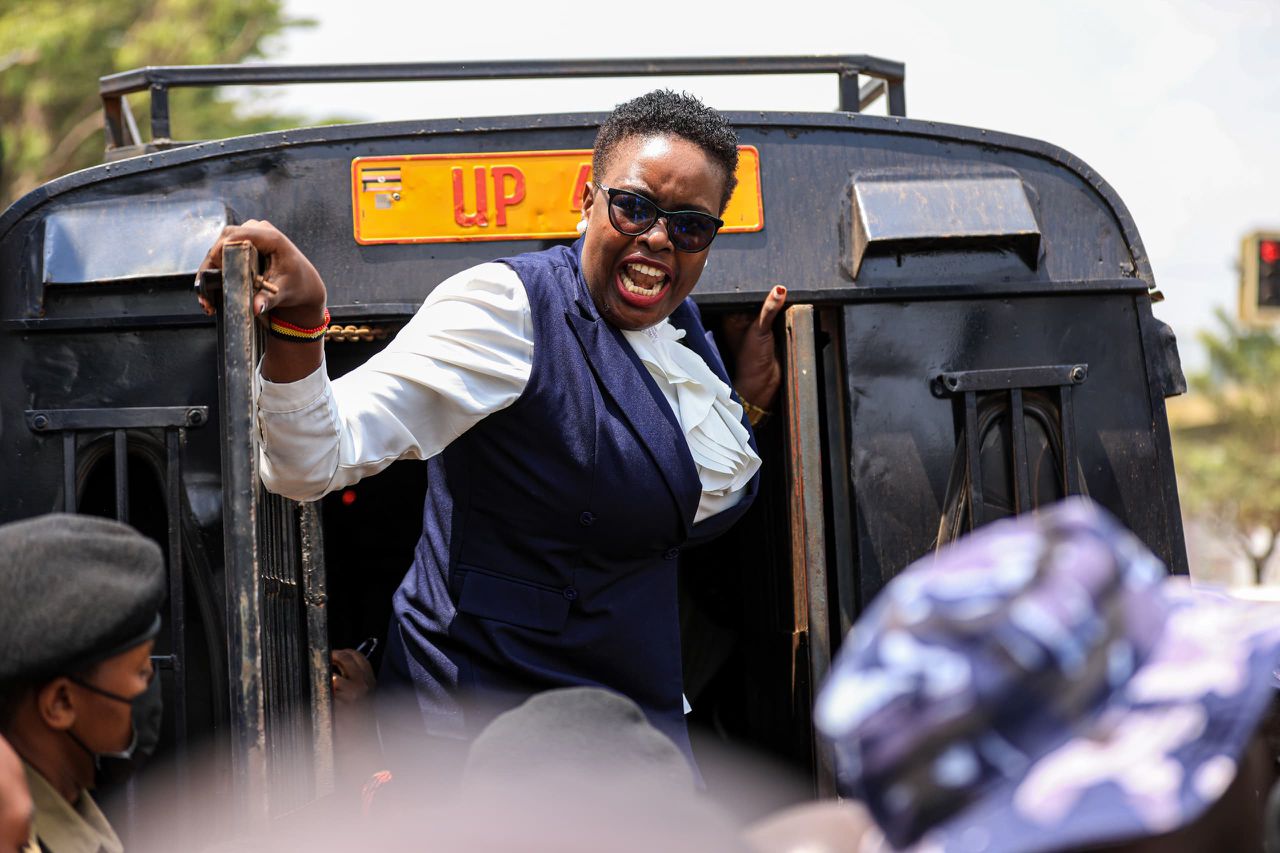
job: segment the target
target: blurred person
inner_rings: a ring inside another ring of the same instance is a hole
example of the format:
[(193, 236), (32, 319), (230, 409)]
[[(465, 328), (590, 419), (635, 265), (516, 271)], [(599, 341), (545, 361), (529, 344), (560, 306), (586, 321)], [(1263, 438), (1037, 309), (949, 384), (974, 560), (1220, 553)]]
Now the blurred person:
[(681, 547), (724, 533), (750, 507), (758, 487), (760, 461), (751, 427), (768, 414), (782, 381), (772, 328), (785, 303), (785, 287), (771, 289), (758, 314), (725, 333), (736, 375), (732, 379), (691, 298), (737, 181), (738, 138), (726, 118), (691, 96), (660, 89), (620, 105), (602, 124), (594, 146), (592, 178), (579, 195), (582, 237), (573, 243), (474, 265), (434, 287), (419, 311), (384, 350), (331, 384), (324, 365), (327, 289), (318, 271), (291, 240), (268, 222), (255, 220), (225, 229), (201, 267), (218, 267), (227, 242), (249, 241), (268, 263), (253, 309), (269, 329), (257, 380), (262, 482), (274, 493), (308, 501), (377, 473), (400, 458), (429, 460), (421, 539), (398, 592), (380, 675), (383, 685), (412, 689), (421, 717), (406, 749), (425, 734), (466, 743), (493, 718), (475, 709), (508, 710), (538, 691), (579, 685), (605, 687), (628, 695), (693, 761), (684, 712), (676, 570)]
[(789, 807), (754, 823), (744, 831), (743, 836), (750, 848), (758, 853), (862, 853), (864, 840), (873, 829), (874, 823), (869, 813), (860, 803), (846, 800), (807, 803)]
[(1258, 853), (1264, 849), (1264, 805), (1275, 784), (1276, 668), (1280, 661), (1280, 610), (1190, 588), (1185, 579), (1169, 578), (1163, 566), (1139, 541), (1089, 500), (1078, 497), (1036, 514), (990, 525), (909, 568), (890, 583), (851, 631), (816, 702), (815, 724), (835, 745), (840, 790), (866, 804), (884, 836), (865, 848), (970, 853), (1048, 853), (1052, 851), (1224, 851)]
[(159, 728), (159, 693), (150, 656), (160, 625), (159, 609), (165, 593), (162, 553), (157, 545), (125, 524), (97, 517), (53, 514), (0, 526), (0, 705), (0, 731), (21, 758), (35, 811), (28, 845), (48, 853), (119, 853), (123, 845), (89, 792), (99, 785), (127, 777), (143, 749), (153, 747)]
[(464, 789), (538, 786), (560, 777), (570, 781), (607, 773), (612, 778), (626, 777), (683, 795), (695, 792), (695, 779), (677, 744), (649, 723), (639, 706), (625, 696), (599, 688), (582, 687), (551, 690), (536, 694), (514, 709), (497, 716), (477, 737), (469, 749), (462, 782)]
[(21, 760), (4, 739), (0, 736), (0, 853), (12, 853), (19, 850), (27, 851), (34, 806), (26, 780)]

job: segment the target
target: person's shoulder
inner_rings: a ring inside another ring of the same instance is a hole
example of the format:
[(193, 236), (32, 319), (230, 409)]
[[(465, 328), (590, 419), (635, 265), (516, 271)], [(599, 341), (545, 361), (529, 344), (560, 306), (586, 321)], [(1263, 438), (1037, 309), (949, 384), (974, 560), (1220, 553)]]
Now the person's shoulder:
[(424, 302), (423, 309), (448, 301), (479, 302), (499, 307), (519, 308), (527, 305), (528, 301), (522, 279), (516, 271), (501, 262), (486, 262), (463, 270), (449, 277), (435, 287)]
[(557, 245), (542, 250), (501, 258), (498, 262), (508, 266), (521, 276), (527, 285), (535, 283), (541, 277), (538, 273), (551, 270), (564, 271), (576, 276), (579, 262), (575, 247), (571, 245)]

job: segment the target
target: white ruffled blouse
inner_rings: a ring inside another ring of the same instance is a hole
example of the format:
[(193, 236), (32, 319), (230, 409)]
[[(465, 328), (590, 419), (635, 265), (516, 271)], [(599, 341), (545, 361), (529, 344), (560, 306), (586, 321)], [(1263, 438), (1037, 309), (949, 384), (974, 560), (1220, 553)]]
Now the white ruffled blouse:
[[(531, 312), (526, 292), (517, 274), (505, 264), (488, 263), (463, 271), (437, 286), (408, 324), (385, 349), (351, 372), (330, 383), (325, 366), (293, 383), (272, 383), (258, 375), (258, 422), (261, 439), (260, 472), (269, 490), (297, 500), (313, 500), (379, 471), (400, 458), (429, 459), (485, 417), (515, 403), (529, 381), (534, 354)], [(727, 387), (698, 355), (679, 342), (685, 333), (664, 321), (649, 329), (623, 334), (661, 390), (683, 430), (703, 487), (695, 521), (700, 521), (737, 504), (760, 462), (740, 421), (742, 413)]]

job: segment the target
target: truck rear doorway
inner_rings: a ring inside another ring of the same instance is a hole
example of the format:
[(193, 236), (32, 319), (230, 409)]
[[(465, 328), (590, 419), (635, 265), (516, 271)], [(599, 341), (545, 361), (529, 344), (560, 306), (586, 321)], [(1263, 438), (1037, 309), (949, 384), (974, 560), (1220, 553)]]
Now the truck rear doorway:
[[(747, 752), (791, 770), (796, 784), (775, 786), (756, 803), (739, 803), (739, 810), (764, 811), (783, 800), (812, 797), (814, 764), (810, 711), (812, 699), (805, 566), (793, 567), (787, 412), (792, 406), (786, 381), (774, 416), (756, 432), (763, 464), (760, 492), (749, 513), (718, 540), (684, 550), (680, 558), (681, 626), (686, 695), (693, 709), (687, 717), (708, 786), (732, 786), (739, 765), (731, 756)], [(331, 647), (352, 648), (371, 636), (379, 640), (371, 661), (378, 668), (391, 616), (391, 597), (411, 564), (420, 530), (428, 472), (423, 462), (401, 460), (376, 476), (327, 495), (321, 502)], [(326, 359), (332, 379), (352, 370), (385, 346), (384, 339), (326, 344)], [(706, 321), (715, 332), (721, 316), (708, 311)]]

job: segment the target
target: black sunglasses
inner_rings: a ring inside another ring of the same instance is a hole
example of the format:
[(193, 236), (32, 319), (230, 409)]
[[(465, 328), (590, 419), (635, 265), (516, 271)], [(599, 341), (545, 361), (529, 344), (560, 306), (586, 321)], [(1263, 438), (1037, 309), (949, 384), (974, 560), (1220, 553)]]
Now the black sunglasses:
[(721, 219), (706, 213), (691, 210), (673, 211), (665, 210), (649, 199), (636, 193), (597, 184), (597, 188), (607, 193), (609, 202), (608, 206), (610, 222), (617, 231), (627, 236), (637, 236), (651, 230), (662, 217), (667, 220), (667, 235), (676, 250), (696, 254), (707, 249), (724, 223)]

